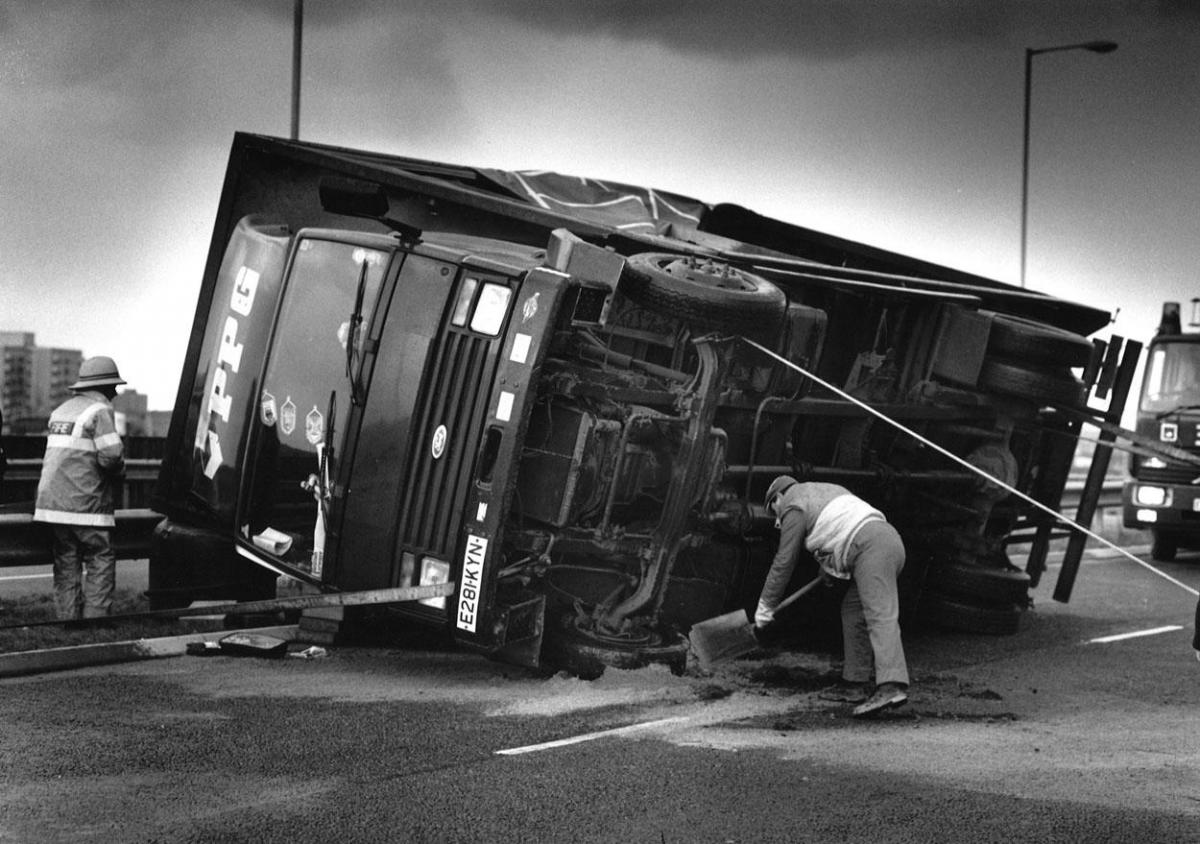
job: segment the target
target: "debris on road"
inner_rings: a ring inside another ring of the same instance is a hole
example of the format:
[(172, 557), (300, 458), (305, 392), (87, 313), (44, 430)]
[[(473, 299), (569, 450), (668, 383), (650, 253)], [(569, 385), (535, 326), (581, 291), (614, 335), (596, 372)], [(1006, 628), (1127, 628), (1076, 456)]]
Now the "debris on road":
[(223, 637), (219, 640), (219, 646), (222, 653), (238, 656), (256, 656), (272, 658), (282, 657), (287, 653), (288, 640), (265, 634), (239, 631)]
[(313, 645), (302, 651), (287, 654), (291, 658), (310, 659), (322, 658), (328, 655), (326, 649), (319, 646)]

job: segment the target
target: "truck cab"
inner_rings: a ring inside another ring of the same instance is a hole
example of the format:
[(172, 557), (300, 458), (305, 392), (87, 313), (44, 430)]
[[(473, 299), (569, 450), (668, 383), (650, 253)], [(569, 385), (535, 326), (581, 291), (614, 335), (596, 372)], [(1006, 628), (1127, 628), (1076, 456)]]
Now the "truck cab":
[[(1178, 302), (1165, 302), (1159, 328), (1148, 345), (1142, 385), (1137, 408), (1136, 433), (1160, 450), (1132, 454), (1130, 460), (1130, 477), (1123, 489), (1123, 515), (1125, 527), (1151, 531), (1151, 555), (1157, 561), (1172, 561), (1180, 547), (1200, 547), (1200, 363), (1200, 331), (1185, 332), (1181, 324), (1181, 308)], [(1193, 300), (1192, 329), (1200, 328), (1200, 300)]]

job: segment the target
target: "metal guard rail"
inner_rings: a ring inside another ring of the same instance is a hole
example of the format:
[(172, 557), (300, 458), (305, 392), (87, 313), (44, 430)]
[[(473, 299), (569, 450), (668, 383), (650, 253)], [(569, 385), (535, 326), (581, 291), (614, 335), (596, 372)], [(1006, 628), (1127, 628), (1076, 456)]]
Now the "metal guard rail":
[[(53, 562), (50, 529), (48, 524), (32, 522), (32, 513), (11, 513), (0, 513), (0, 568), (7, 567), (49, 565)], [(150, 556), (153, 529), (164, 516), (155, 511), (143, 508), (116, 510), (117, 523), (113, 533), (113, 545), (118, 559), (144, 559)]]
[[(31, 512), (0, 513), (0, 568), (52, 564), (50, 533), (47, 525), (33, 522)], [(153, 529), (164, 516), (148, 507), (116, 510), (117, 523), (114, 533), (114, 545), (118, 559), (144, 559), (150, 556)], [(1103, 487), (1098, 505), (1101, 509), (1121, 506), (1122, 480), (1107, 480)], [(1082, 482), (1072, 481), (1067, 484), (1063, 497), (1063, 511), (1072, 514), (1077, 507), (1083, 486)]]

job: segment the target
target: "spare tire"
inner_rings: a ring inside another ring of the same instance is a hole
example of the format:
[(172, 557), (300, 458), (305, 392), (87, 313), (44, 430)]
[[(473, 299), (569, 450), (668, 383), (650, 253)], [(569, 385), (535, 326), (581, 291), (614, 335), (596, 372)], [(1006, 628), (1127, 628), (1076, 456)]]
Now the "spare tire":
[(782, 290), (764, 278), (708, 257), (659, 253), (639, 253), (628, 258), (621, 282), (621, 291), (633, 301), (675, 317), (692, 326), (735, 333), (761, 334), (764, 328), (773, 328), (780, 325), (788, 305)]
[(1057, 371), (1031, 370), (1014, 364), (996, 360), (985, 360), (980, 373), (979, 386), (984, 389), (1028, 400), (1035, 403), (1061, 404), (1072, 407), (1082, 407), (1086, 401), (1086, 392), (1083, 382), (1071, 374), (1069, 370)]
[(1027, 365), (1042, 364), (1070, 367), (1085, 367), (1090, 362), (1093, 346), (1090, 340), (1066, 330), (1020, 317), (1006, 314), (996, 314), (993, 319), (987, 345), (987, 353)]

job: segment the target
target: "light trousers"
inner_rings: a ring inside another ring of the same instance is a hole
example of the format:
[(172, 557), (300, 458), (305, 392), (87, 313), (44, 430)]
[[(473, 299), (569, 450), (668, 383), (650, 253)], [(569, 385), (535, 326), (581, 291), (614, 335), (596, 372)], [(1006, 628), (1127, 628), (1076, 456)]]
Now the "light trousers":
[(875, 684), (891, 683), (910, 684), (899, 624), (899, 601), (897, 580), (905, 561), (905, 550), (901, 539), (894, 527), (881, 519), (867, 522), (856, 535), (847, 554), (853, 579), (841, 605), (844, 652), (843, 678), (849, 682), (860, 683), (869, 682), (874, 674)]

